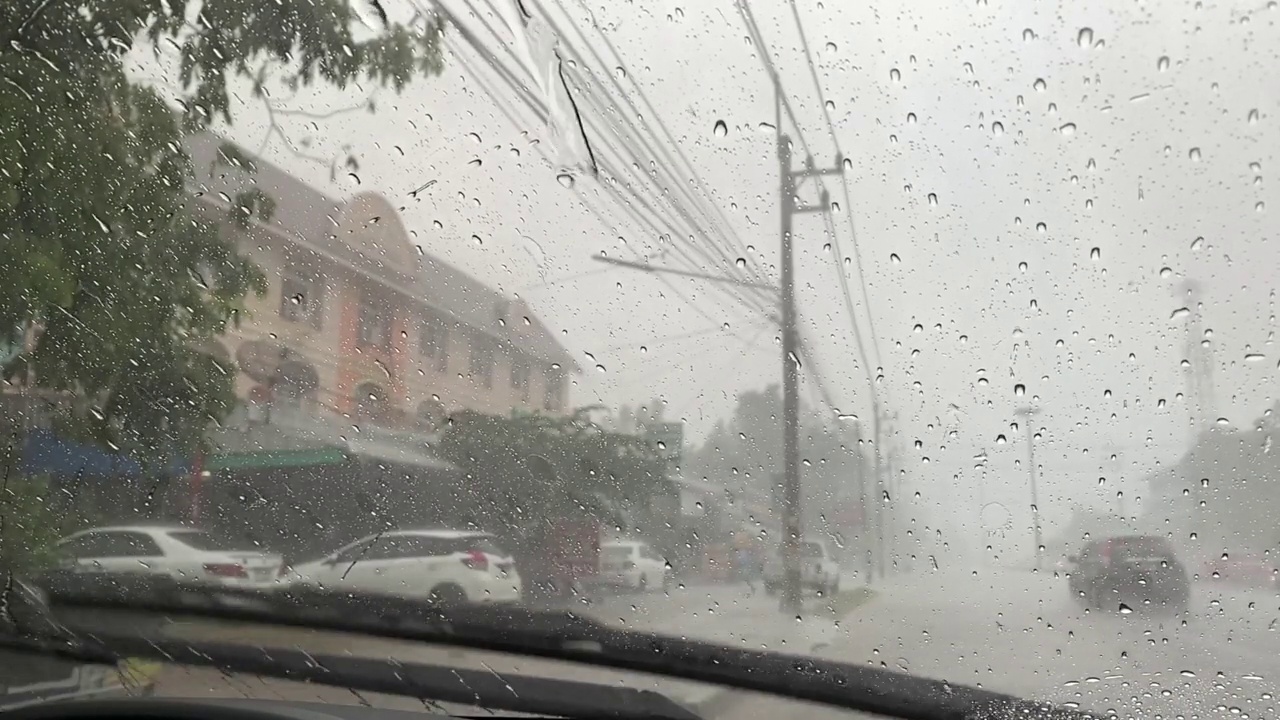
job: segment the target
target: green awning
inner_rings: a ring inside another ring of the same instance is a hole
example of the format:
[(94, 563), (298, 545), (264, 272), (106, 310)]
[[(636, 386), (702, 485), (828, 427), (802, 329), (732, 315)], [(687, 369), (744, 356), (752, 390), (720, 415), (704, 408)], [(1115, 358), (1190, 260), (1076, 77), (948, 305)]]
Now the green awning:
[(249, 469), (266, 469), (286, 467), (298, 467), (340, 464), (348, 460), (348, 455), (338, 447), (295, 450), (279, 450), (232, 453), (211, 455), (206, 459), (204, 467), (208, 471)]

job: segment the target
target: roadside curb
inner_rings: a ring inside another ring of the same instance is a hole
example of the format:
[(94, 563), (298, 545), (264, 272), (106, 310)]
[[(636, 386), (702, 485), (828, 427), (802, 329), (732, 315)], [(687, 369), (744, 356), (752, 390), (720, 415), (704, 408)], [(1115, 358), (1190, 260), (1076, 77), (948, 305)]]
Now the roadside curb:
[[(699, 685), (697, 690), (679, 698), (678, 702), (700, 717), (707, 718), (722, 715), (738, 703), (748, 699), (752, 693), (729, 687), (710, 685)], [(864, 588), (864, 597), (840, 616), (835, 622), (842, 622), (872, 603), (878, 595), (873, 588)], [(832, 645), (828, 642), (817, 642), (810, 648), (810, 652), (819, 656), (823, 655)]]

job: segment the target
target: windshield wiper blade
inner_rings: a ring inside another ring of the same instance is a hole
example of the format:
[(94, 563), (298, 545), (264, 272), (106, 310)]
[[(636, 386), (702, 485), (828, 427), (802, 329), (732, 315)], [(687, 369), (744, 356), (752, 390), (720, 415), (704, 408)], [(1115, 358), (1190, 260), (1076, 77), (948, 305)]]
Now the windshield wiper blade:
[(391, 596), (315, 591), (301, 593), (259, 593), (218, 588), (185, 589), (169, 581), (155, 581), (139, 575), (110, 584), (96, 574), (97, 581), (48, 586), (53, 603), (87, 608), (153, 612), (347, 632), (589, 664), (719, 685), (831, 705), (856, 711), (912, 720), (951, 718), (1079, 720), (1104, 716), (900, 672), (824, 659), (732, 647), (610, 626), (570, 612), (484, 605), (436, 606), (424, 601)]
[(30, 637), (0, 636), (0, 649), (53, 655), (79, 662), (114, 665), (128, 658), (139, 658), (181, 665), (213, 668), (222, 671), (334, 686), (352, 690), (414, 697), (487, 709), (561, 717), (602, 717), (620, 720), (700, 720), (696, 714), (657, 691), (505, 672), (455, 668), (431, 664), (311, 653), (295, 649), (250, 647), (242, 644), (150, 638), (114, 633), (96, 633), (75, 643), (56, 642)]

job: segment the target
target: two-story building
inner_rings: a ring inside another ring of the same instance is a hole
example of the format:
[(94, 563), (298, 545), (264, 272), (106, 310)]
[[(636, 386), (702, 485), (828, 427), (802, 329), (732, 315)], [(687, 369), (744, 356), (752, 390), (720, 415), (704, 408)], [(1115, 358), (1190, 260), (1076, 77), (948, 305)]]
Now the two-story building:
[(228, 142), (212, 134), (202, 134), (187, 143), (196, 169), (198, 200), (211, 211), (225, 212), (239, 192), (256, 187), (270, 197), (275, 209), (268, 222), (253, 221), (247, 230), (227, 227), (238, 235), (239, 249), (264, 269), (269, 285), (265, 295), (248, 299), (245, 318), (222, 339), (238, 367), (237, 391), (253, 417), (289, 408), (389, 428), (431, 434), (453, 410), (468, 409), (498, 414), (526, 411), (557, 414), (568, 411), (568, 382), (578, 365), (524, 302), (502, 294), (432, 255), (428, 234), (411, 239), (395, 207), (377, 193), (362, 193), (339, 202), (278, 168), (243, 151), (225, 152)]

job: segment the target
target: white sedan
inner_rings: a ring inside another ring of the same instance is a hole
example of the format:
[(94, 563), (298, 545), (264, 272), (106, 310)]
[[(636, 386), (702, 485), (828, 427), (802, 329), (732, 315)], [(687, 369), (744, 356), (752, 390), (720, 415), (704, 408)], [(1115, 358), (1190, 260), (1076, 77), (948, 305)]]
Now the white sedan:
[(55, 545), (63, 567), (79, 574), (122, 573), (165, 576), (178, 582), (248, 589), (274, 589), (285, 572), (281, 555), (265, 551), (250, 542), (222, 538), (200, 529), (177, 525), (129, 525), (92, 528), (69, 535)]
[(601, 543), (599, 557), (600, 566), (598, 578), (600, 582), (614, 586), (622, 586), (641, 591), (652, 589), (667, 589), (671, 580), (671, 573), (665, 558), (644, 541), (632, 540)]
[(516, 603), (522, 598), (522, 582), (513, 558), (488, 533), (456, 530), (398, 530), (371, 535), (340, 548), (322, 559), (293, 565), (290, 581), (296, 586), (362, 591), (403, 597), (428, 599), (440, 604), (465, 603)]

